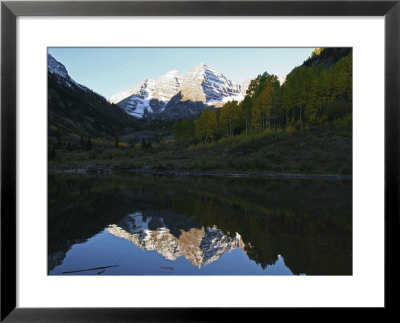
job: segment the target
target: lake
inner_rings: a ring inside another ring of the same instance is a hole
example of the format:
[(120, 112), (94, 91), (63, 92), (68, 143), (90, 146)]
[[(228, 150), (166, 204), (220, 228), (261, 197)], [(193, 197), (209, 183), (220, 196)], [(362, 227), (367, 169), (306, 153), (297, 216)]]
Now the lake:
[(208, 176), (168, 176), (124, 174), (120, 175), (90, 176), (59, 174), (50, 174), (48, 180), (48, 275), (317, 275), (352, 275), (352, 181), (318, 180), (216, 177)]

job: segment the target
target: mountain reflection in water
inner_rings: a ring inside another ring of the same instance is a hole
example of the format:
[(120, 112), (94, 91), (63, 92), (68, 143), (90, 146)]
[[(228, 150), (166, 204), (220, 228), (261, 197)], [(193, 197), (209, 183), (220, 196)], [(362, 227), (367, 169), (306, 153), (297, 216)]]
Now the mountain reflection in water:
[[(155, 250), (167, 259), (174, 261), (179, 257), (184, 256), (191, 264), (200, 268), (213, 262), (220, 258), (225, 252), (235, 249), (240, 246), (244, 251), (244, 244), (239, 234), (232, 238), (228, 237), (222, 233), (222, 231), (216, 228), (210, 228), (204, 229), (192, 228), (188, 231), (182, 231), (179, 237), (174, 236), (167, 227), (162, 226), (154, 230), (148, 230), (148, 223), (154, 219), (149, 218), (145, 222), (141, 213), (136, 213), (126, 217), (120, 225), (109, 225), (106, 230), (114, 235), (125, 239), (144, 250)], [(156, 222), (163, 223), (163, 218), (157, 218)]]
[(70, 274), (91, 275), (196, 275), (200, 274), (219, 275), (266, 275), (271, 274), (352, 275), (352, 182), (282, 180), (238, 178), (143, 176), (138, 175), (118, 176), (109, 176), (94, 178), (71, 175), (49, 175), (48, 268), (50, 275)]

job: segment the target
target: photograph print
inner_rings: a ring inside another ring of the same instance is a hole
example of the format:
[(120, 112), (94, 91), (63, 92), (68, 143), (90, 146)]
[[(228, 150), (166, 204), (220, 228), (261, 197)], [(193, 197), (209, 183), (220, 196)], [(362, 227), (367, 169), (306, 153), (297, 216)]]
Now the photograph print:
[(81, 275), (316, 275), (332, 276), (353, 274), (352, 179), (352, 48), (192, 47), (117, 48), (49, 47), (47, 52), (48, 82), (48, 229), (48, 275), (68, 276)]

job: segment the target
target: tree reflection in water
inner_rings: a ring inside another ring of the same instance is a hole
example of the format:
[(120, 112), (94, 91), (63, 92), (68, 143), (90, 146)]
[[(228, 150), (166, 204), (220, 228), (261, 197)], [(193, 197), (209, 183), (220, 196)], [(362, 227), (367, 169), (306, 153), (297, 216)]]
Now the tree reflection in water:
[(210, 177), (118, 175), (93, 178), (73, 175), (49, 175), (48, 268), (49, 272), (63, 261), (67, 252), (73, 245), (84, 242), (105, 229), (114, 235), (128, 240), (144, 250), (155, 250), (167, 259), (174, 260), (183, 255), (193, 266), (202, 267), (218, 260), (225, 252), (238, 248), (242, 249), (250, 260), (265, 268), (276, 263), (281, 254), (284, 258), (285, 263), (294, 274), (321, 275), (352, 275), (352, 183), (339, 181), (292, 180)]

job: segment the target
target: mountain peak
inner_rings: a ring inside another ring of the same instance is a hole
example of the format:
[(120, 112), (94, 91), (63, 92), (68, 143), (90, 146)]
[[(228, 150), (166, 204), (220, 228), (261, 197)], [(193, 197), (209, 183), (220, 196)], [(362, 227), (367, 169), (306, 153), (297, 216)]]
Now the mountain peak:
[(50, 54), (48, 54), (48, 71), (53, 74), (56, 74), (64, 78), (69, 78), (68, 72), (64, 65), (62, 64), (58, 61)]
[[(147, 80), (137, 85), (133, 89), (120, 92), (108, 99), (109, 101), (117, 104), (128, 113), (137, 117), (143, 117), (145, 110), (153, 114), (159, 114), (165, 110), (169, 111), (172, 105), (178, 105), (184, 110), (194, 111), (197, 113), (201, 110), (200, 105), (204, 109), (205, 105), (216, 103), (222, 103), (231, 100), (241, 100), (243, 96), (241, 93), (241, 86), (227, 79), (222, 73), (202, 62), (198, 65), (193, 67), (186, 75), (182, 75), (176, 68), (161, 76), (156, 80)], [(188, 104), (189, 100), (194, 104)]]
[(194, 68), (194, 69), (202, 71), (211, 71), (215, 73), (218, 73), (218, 71), (217, 71), (213, 68), (203, 62), (201, 62), (201, 63)]

